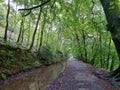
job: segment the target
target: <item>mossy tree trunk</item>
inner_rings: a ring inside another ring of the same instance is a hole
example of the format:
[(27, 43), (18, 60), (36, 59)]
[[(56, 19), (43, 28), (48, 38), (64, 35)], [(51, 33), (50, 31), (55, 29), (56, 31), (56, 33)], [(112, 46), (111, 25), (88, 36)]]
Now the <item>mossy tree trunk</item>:
[[(120, 4), (119, 6), (120, 2), (119, 0), (100, 0), (101, 3), (103, 7), (106, 17), (108, 24), (106, 25), (108, 29), (111, 33), (112, 39), (114, 43), (118, 54), (119, 59), (120, 61)], [(120, 73), (120, 64), (118, 68), (119, 69), (116, 69), (114, 74)]]

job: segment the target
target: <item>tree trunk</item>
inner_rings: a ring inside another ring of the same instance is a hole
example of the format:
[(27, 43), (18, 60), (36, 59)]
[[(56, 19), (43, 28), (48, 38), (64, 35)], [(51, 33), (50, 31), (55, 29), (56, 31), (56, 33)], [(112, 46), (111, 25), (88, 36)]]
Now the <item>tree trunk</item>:
[(29, 50), (31, 50), (33, 46), (35, 38), (36, 33), (38, 28), (39, 23), (42, 11), (42, 8), (40, 8), (40, 9), (37, 21), (35, 29), (33, 35), (31, 44), (29, 48)]
[(21, 36), (23, 29), (23, 22), (24, 24), (23, 20), (22, 18), (21, 23), (19, 34), (18, 36), (17, 43), (19, 43)]
[(4, 40), (7, 41), (7, 31), (9, 22), (8, 21), (10, 10), (10, 0), (8, 0), (8, 8), (6, 18), (6, 25), (5, 29)]
[[(120, 11), (119, 4), (117, 0), (100, 0), (101, 3), (103, 7), (106, 17), (108, 23), (107, 26), (108, 29), (111, 33), (112, 39), (115, 45), (119, 59), (120, 61), (120, 18), (119, 14), (120, 16)], [(118, 68), (119, 69), (116, 69), (114, 74), (120, 73), (120, 64)]]
[(46, 21), (47, 13), (47, 9), (44, 15), (44, 19), (43, 23), (41, 27), (43, 27), (41, 29), (41, 33), (40, 40), (39, 49), (41, 47), (43, 43), (43, 39), (44, 31)]

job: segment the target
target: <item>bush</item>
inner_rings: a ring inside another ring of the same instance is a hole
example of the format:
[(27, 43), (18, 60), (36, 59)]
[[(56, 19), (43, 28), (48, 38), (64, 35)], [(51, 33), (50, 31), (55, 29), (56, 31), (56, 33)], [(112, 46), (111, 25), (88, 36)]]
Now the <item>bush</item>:
[(68, 58), (68, 54), (65, 52), (59, 51), (61, 50), (56, 50), (55, 54), (55, 58), (58, 59), (63, 60), (67, 60)]
[(51, 51), (49, 46), (43, 46), (39, 48), (37, 52), (37, 56), (39, 59), (40, 60), (44, 63), (50, 64), (53, 60), (53, 55), (52, 51)]
[(62, 60), (66, 60), (68, 55), (66, 54), (68, 53), (63, 53), (63, 52), (59, 50), (53, 51), (52, 47), (51, 49), (50, 46), (42, 46), (42, 47), (38, 49), (37, 54), (37, 56), (42, 63), (45, 64), (49, 64), (61, 61)]

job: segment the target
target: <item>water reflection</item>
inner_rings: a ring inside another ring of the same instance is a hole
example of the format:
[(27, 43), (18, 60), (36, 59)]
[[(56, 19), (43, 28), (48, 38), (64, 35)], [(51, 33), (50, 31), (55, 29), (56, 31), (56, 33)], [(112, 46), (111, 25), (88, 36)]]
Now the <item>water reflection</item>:
[(10, 81), (0, 85), (0, 90), (44, 90), (45, 87), (52, 81), (56, 78), (58, 74), (64, 70), (66, 65), (66, 62), (61, 62), (63, 63), (58, 63), (50, 66), (44, 67), (43, 67), (40, 69), (35, 70), (31, 72), (27, 73), (23, 75), (21, 75), (17, 77)]

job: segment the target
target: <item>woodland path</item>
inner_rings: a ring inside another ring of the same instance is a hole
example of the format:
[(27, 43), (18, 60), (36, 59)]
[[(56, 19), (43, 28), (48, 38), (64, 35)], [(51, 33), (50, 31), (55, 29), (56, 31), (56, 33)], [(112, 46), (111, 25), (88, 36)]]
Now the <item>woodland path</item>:
[(102, 80), (98, 78), (95, 76), (94, 75), (92, 72), (95, 71), (99, 72), (106, 73), (106, 71), (101, 69), (98, 69), (88, 64), (86, 64), (73, 58), (67, 65), (65, 71), (60, 74), (59, 75), (52, 83), (47, 86), (45, 90), (120, 90), (119, 88), (116, 88), (111, 85), (108, 81)]

